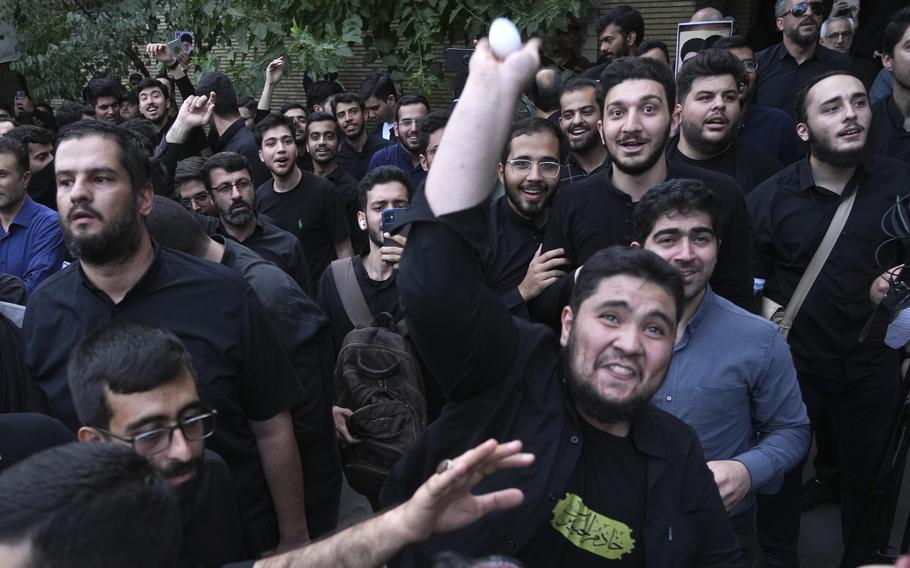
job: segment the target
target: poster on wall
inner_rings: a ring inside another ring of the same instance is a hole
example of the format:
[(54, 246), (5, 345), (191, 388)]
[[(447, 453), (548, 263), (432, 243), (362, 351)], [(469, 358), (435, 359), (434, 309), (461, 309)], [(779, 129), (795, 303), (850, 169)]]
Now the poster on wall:
[(675, 70), (677, 75), (684, 62), (702, 50), (711, 48), (718, 39), (732, 35), (734, 23), (730, 21), (709, 21), (707, 22), (684, 22), (678, 24), (676, 49)]

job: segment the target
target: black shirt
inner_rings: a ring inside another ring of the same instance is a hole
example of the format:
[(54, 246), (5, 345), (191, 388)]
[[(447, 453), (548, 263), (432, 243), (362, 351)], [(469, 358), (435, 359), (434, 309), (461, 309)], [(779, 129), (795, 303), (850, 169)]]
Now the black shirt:
[[(398, 284), (410, 334), (447, 400), (440, 417), (423, 432), (406, 456), (394, 467), (380, 497), (383, 507), (407, 499), (432, 473), (443, 458), (456, 456), (490, 437), (500, 440), (522, 439), (525, 451), (536, 455), (533, 467), (502, 470), (480, 482), (474, 490), (479, 494), (514, 486), (524, 491), (524, 502), (512, 509), (488, 515), (458, 531), (435, 535), (404, 550), (401, 567), (428, 566), (432, 555), (439, 550), (455, 550), (474, 557), (490, 554), (520, 555), (540, 528), (549, 521), (554, 506), (564, 495), (588, 442), (563, 382), (558, 340), (549, 328), (511, 316), (495, 293), (486, 286), (478, 258), (487, 245), (484, 206), (434, 219), (423, 201), (411, 209), (423, 208), (423, 219), (413, 223), (408, 245), (404, 250)], [(716, 566), (740, 566), (740, 551), (695, 433), (677, 419), (649, 405), (632, 419), (631, 438), (637, 450), (646, 455), (647, 493), (643, 540), (649, 567)]]
[(74, 430), (79, 426), (68, 387), (66, 366), (70, 350), (92, 330), (115, 319), (126, 319), (168, 329), (181, 339), (191, 356), (201, 399), (218, 411), (218, 427), (206, 444), (224, 458), (231, 468), (244, 524), (245, 547), (254, 554), (277, 544), (277, 525), (255, 438), (248, 421), (264, 421), (301, 403), (302, 393), (290, 362), (283, 351), (258, 297), (248, 284), (230, 269), (155, 244), (155, 257), (149, 269), (117, 305), (86, 278), (79, 263), (72, 264), (44, 281), (30, 297), (24, 324), (26, 362), (32, 377), (46, 394), (52, 415)]
[(41, 414), (29, 412), (13, 412), (9, 413), (0, 413), (0, 472), (4, 471), (10, 467), (34, 454), (59, 445), (75, 442), (76, 438), (72, 431), (61, 422), (51, 417)]
[[(266, 260), (276, 265), (293, 278), (305, 292), (311, 293), (313, 289), (313, 283), (306, 257), (300, 242), (294, 235), (262, 220), (257, 217), (256, 226), (253, 231), (242, 244)], [(219, 224), (216, 233), (233, 241), (238, 242)]]
[[(841, 376), (845, 370), (848, 376), (857, 376), (891, 360), (896, 352), (884, 346), (881, 340), (860, 343), (857, 337), (873, 310), (869, 297), (870, 284), (884, 271), (906, 260), (899, 245), (894, 243), (880, 247), (888, 238), (882, 231), (882, 217), (898, 196), (905, 194), (910, 171), (906, 165), (890, 158), (873, 154), (859, 167), (844, 191), (844, 195), (858, 191), (851, 213), (839, 238), (797, 315), (788, 338), (797, 369), (820, 375)], [(786, 168), (750, 193), (747, 201), (752, 220), (754, 249), (752, 257), (755, 276), (767, 279), (763, 295), (782, 305), (787, 304), (825, 233), (841, 200), (841, 196), (815, 185), (808, 157)]]
[(782, 169), (783, 165), (778, 159), (761, 149), (739, 140), (734, 140), (730, 147), (715, 157), (705, 160), (698, 160), (692, 159), (682, 153), (678, 148), (679, 140), (678, 136), (671, 139), (667, 152), (667, 156), (670, 161), (702, 168), (726, 175), (735, 179), (740, 188), (747, 194), (756, 186)]
[(350, 234), (353, 251), (355, 255), (368, 253), (368, 236), (366, 231), (360, 229), (357, 214), (360, 210), (360, 205), (358, 187), (358, 180), (348, 173), (341, 166), (337, 166), (326, 178), (336, 187), (339, 192), (350, 228)]
[(275, 219), (277, 227), (293, 234), (300, 240), (314, 281), (318, 281), (322, 272), (336, 256), (334, 245), (349, 238), (350, 232), (340, 194), (330, 182), (302, 170), (298, 185), (286, 192), (275, 192), (274, 187), (274, 180), (270, 179), (256, 190), (257, 210)]
[(789, 114), (778, 108), (749, 104), (742, 119), (739, 134), (739, 138), (754, 147), (760, 148), (774, 156), (784, 165), (788, 165), (796, 161), (806, 154), (804, 150), (805, 144), (797, 137), (794, 119)]
[(340, 165), (359, 182), (366, 175), (371, 158), (376, 151), (394, 143), (384, 139), (375, 133), (369, 133), (366, 142), (363, 148), (360, 152), (356, 151), (346, 138), (343, 139), (338, 151), (337, 158)]
[(253, 182), (258, 186), (271, 179), (271, 173), (259, 156), (259, 150), (253, 134), (245, 125), (244, 119), (238, 118), (231, 126), (212, 143), (212, 154), (225, 151), (233, 152), (243, 155), (248, 161)]
[(782, 42), (754, 54), (758, 68), (758, 78), (753, 102), (759, 105), (777, 107), (795, 116), (795, 105), (796, 95), (817, 75), (833, 70), (851, 70), (851, 61), (847, 55), (818, 45), (813, 55), (801, 64), (797, 64)]
[[(543, 247), (543, 252), (563, 247), (571, 263), (566, 270), (574, 270), (600, 249), (614, 245), (627, 245), (633, 240), (631, 220), (635, 202), (611, 183), (612, 167), (571, 186), (571, 190), (559, 193), (551, 210)], [(750, 250), (749, 220), (742, 192), (734, 180), (727, 176), (704, 169), (671, 161), (668, 165), (668, 179), (691, 178), (701, 180), (714, 191), (720, 202), (725, 220), (718, 234), (723, 243), (719, 252), (718, 263), (710, 282), (712, 287), (718, 294), (750, 311), (755, 309), (749, 260)], [(565, 286), (573, 280), (570, 274), (552, 286), (534, 301), (544, 303), (561, 290), (556, 286)], [(546, 312), (559, 311), (562, 305), (554, 309), (546, 308)]]
[(869, 144), (872, 151), (897, 159), (905, 163), (910, 163), (910, 133), (904, 127), (905, 118), (895, 102), (893, 96), (891, 95), (876, 104), (873, 111), (869, 135)]
[(647, 456), (635, 447), (631, 436), (619, 437), (602, 431), (581, 420), (580, 424), (585, 445), (564, 493), (552, 509), (552, 515), (523, 550), (520, 558), (530, 566), (613, 567), (645, 567), (643, 534), (646, 506)]

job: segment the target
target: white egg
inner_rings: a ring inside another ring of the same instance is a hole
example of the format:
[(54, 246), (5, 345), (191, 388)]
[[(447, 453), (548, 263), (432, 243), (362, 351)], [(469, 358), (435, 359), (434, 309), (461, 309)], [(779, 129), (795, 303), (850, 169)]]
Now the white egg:
[(503, 60), (510, 54), (520, 48), (522, 43), (519, 31), (512, 21), (506, 18), (500, 17), (494, 20), (491, 24), (488, 37), (493, 54), (499, 59)]

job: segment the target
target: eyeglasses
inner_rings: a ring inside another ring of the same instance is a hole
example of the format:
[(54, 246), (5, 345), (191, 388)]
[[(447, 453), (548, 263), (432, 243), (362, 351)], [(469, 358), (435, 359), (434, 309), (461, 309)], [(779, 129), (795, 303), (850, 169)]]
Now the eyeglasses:
[(515, 159), (507, 162), (511, 168), (513, 173), (517, 175), (530, 175), (533, 165), (537, 165), (541, 177), (554, 178), (558, 176), (561, 166), (558, 162), (550, 161), (537, 161), (525, 159)]
[(242, 179), (235, 182), (231, 182), (225, 183), (213, 188), (213, 191), (221, 195), (229, 194), (235, 187), (237, 190), (242, 192), (250, 190), (253, 186), (251, 179)]
[(409, 128), (413, 126), (418, 125), (422, 122), (422, 119), (400, 119), (398, 122), (399, 127), (404, 128)]
[(750, 73), (756, 71), (758, 66), (756, 62), (750, 59), (741, 60), (745, 71)]
[(218, 412), (214, 409), (208, 409), (202, 414), (195, 415), (185, 418), (180, 418), (176, 424), (144, 432), (134, 436), (124, 436), (96, 427), (98, 431), (124, 442), (130, 443), (137, 454), (146, 457), (160, 453), (169, 448), (175, 430), (180, 429), (183, 435), (187, 440), (194, 441), (202, 440), (212, 435), (215, 428), (215, 418)]
[(194, 201), (197, 205), (202, 205), (208, 202), (209, 198), (208, 193), (203, 191), (193, 195), (188, 198), (182, 198), (181, 201), (185, 207), (190, 208)]
[(853, 33), (852, 31), (845, 31), (841, 32), (834, 32), (830, 33), (825, 36), (827, 40), (841, 41), (846, 40), (852, 37)]
[(824, 10), (823, 3), (815, 1), (817, 2), (800, 2), (796, 4), (789, 10), (782, 15), (790, 14), (794, 17), (799, 18), (803, 16), (811, 9), (813, 15), (822, 15)]

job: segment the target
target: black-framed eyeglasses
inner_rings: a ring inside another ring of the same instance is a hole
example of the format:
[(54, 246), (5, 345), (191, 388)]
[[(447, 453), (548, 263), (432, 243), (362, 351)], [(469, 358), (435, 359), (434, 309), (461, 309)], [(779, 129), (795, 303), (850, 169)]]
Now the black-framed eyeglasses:
[(534, 165), (536, 165), (541, 176), (549, 178), (554, 178), (558, 176), (562, 165), (554, 161), (538, 161), (526, 159), (514, 159), (507, 162), (511, 168), (513, 173), (517, 175), (529, 175)]
[(224, 195), (230, 193), (234, 187), (235, 188), (242, 192), (252, 189), (253, 185), (251, 179), (242, 179), (235, 182), (230, 182), (222, 184), (211, 190), (221, 195)]
[(145, 457), (157, 454), (164, 451), (170, 446), (174, 431), (179, 428), (187, 440), (196, 441), (205, 439), (213, 434), (215, 427), (215, 419), (218, 412), (214, 409), (204, 409), (202, 413), (178, 419), (176, 424), (171, 425), (143, 432), (134, 436), (125, 436), (100, 428), (95, 428), (100, 432), (117, 439), (130, 444), (136, 453)]
[(202, 205), (209, 201), (209, 195), (207, 192), (203, 191), (195, 194), (187, 198), (182, 198), (181, 201), (184, 206), (188, 208), (190, 207), (194, 201), (197, 205)]
[(817, 15), (821, 16), (823, 13), (824, 7), (822, 2), (800, 2), (795, 4), (791, 9), (784, 13), (784, 15), (790, 14), (797, 18), (801, 18), (811, 9), (813, 15)]
[(825, 36), (827, 40), (841, 41), (849, 39), (853, 36), (853, 32), (848, 30), (849, 31), (837, 32), (833, 32), (829, 33)]
[(746, 72), (755, 72), (758, 67), (757, 63), (754, 60), (748, 59), (741, 61)]

